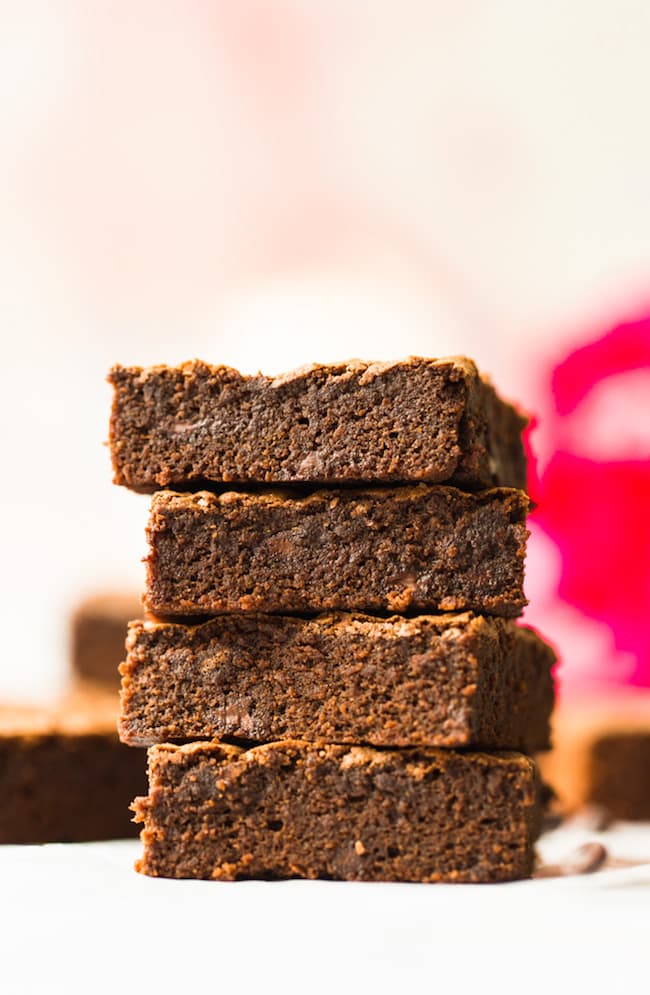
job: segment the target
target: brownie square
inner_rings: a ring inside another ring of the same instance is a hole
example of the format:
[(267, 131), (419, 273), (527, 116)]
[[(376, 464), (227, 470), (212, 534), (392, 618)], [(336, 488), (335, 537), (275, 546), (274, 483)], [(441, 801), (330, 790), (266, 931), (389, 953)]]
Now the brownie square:
[(511, 621), (468, 614), (380, 619), (360, 614), (333, 613), (309, 619), (252, 613), (218, 616), (197, 626), (149, 621), (131, 623), (122, 675), (120, 734), (125, 743), (142, 746), (179, 740), (231, 737), (260, 742), (291, 738), (388, 747), (434, 746), (521, 750), (529, 753), (549, 747), (549, 721), (554, 699), (552, 672), (555, 654), (534, 632)]
[(278, 377), (244, 376), (230, 368), (193, 361), (177, 367), (114, 367), (108, 378), (114, 389), (110, 441), (115, 482), (139, 490), (206, 483), (300, 483), (305, 484), (445, 482), (473, 490), (499, 485), (525, 488), (526, 466), (521, 434), (526, 421), (512, 406), (501, 400), (470, 359), (459, 357), (442, 360), (417, 358), (388, 363), (349, 362), (330, 365), (313, 365)]
[(285, 741), (245, 750), (216, 743), (155, 746), (149, 750), (149, 795), (135, 801), (136, 820), (143, 823), (144, 854), (136, 869), (153, 876), (223, 880), (247, 878), (321, 878), (354, 881), (473, 882), (509, 881), (530, 876), (533, 863), (533, 843), (540, 825), (540, 794), (535, 763), (518, 753), (461, 753), (449, 750), (379, 751), (367, 748)]
[(145, 751), (129, 748), (119, 742), (116, 727), (117, 696), (79, 689), (70, 700), (51, 708), (10, 705), (0, 706), (0, 794), (5, 801), (0, 808), (0, 843), (78, 842), (118, 838), (137, 835), (129, 814), (129, 805), (135, 795), (144, 789)]
[(450, 487), (423, 485), (389, 488), (324, 490), (302, 497), (282, 492), (216, 494), (204, 491), (192, 494), (163, 491), (154, 494), (148, 528), (149, 549), (145, 603), (148, 610), (162, 616), (210, 615), (221, 612), (248, 611), (313, 614), (329, 610), (418, 614), (439, 611), (471, 611), (511, 617), (519, 615), (526, 603), (523, 584), (528, 499), (522, 491), (498, 488), (472, 495)]

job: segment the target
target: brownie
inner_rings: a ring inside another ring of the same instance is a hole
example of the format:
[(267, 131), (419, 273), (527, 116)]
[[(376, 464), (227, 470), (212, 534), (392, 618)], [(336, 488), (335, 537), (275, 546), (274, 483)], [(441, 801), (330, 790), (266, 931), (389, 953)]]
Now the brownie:
[(256, 483), (452, 482), (462, 488), (477, 489), (499, 485), (525, 488), (526, 468), (521, 436), (526, 420), (510, 405), (501, 400), (470, 359), (409, 359), (400, 362), (371, 363), (355, 360), (334, 365), (312, 365), (278, 377), (244, 376), (231, 368), (194, 361), (175, 367), (114, 367), (108, 378), (114, 389), (110, 441), (115, 482), (142, 491), (199, 482)]
[(123, 742), (140, 746), (179, 740), (231, 737), (261, 742), (288, 738), (393, 747), (423, 746), (513, 749), (532, 752), (549, 747), (549, 720), (554, 698), (551, 668), (556, 659), (551, 649), (531, 631), (511, 621), (468, 614), (381, 619), (360, 615), (334, 613), (311, 619), (256, 614), (222, 615), (198, 626), (148, 622), (131, 622), (122, 676), (120, 732)]
[(465, 610), (516, 617), (526, 604), (523, 592), (527, 497), (520, 491), (502, 488), (470, 495), (454, 488), (423, 484), (383, 489), (318, 491), (304, 498), (276, 492), (258, 494), (231, 492), (224, 494), (159, 492), (153, 496), (148, 529), (149, 549), (145, 603), (152, 613), (165, 616), (209, 615), (220, 612), (249, 611), (313, 614), (329, 610), (413, 613)]
[(611, 818), (630, 820), (650, 820), (650, 691), (628, 690), (613, 687), (582, 695), (579, 700), (567, 694), (554, 720), (553, 732), (554, 748), (543, 760), (544, 776), (555, 790), (563, 808), (571, 813), (586, 805), (601, 807)]
[(365, 747), (283, 741), (246, 750), (217, 743), (154, 746), (149, 750), (149, 796), (135, 800), (136, 821), (143, 822), (144, 855), (135, 867), (152, 876), (231, 880), (245, 878), (320, 878), (364, 881), (461, 882), (496, 882), (528, 877), (532, 871), (533, 843), (540, 822), (540, 796), (535, 763), (518, 753), (466, 753), (435, 749), (380, 751)]
[(650, 722), (645, 729), (613, 729), (608, 733), (603, 733), (593, 742), (589, 767), (589, 798), (591, 802), (604, 808), (615, 818), (627, 820), (650, 820)]
[(76, 608), (70, 621), (70, 658), (73, 675), (85, 680), (95, 681), (113, 688), (119, 688), (119, 663), (124, 659), (124, 647), (128, 622), (142, 613), (140, 599), (134, 594), (106, 592), (84, 599)]
[(137, 831), (130, 818), (129, 805), (134, 796), (145, 788), (145, 751), (128, 748), (119, 742), (116, 729), (117, 695), (97, 695), (78, 690), (71, 700), (50, 708), (10, 705), (0, 706), (0, 795), (4, 801), (0, 808), (0, 843), (78, 842), (134, 836)]

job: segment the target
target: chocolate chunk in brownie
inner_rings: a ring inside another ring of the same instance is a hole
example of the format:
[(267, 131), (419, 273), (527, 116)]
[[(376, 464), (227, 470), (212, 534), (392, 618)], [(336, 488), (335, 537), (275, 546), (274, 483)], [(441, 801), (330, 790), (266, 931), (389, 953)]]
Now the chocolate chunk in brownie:
[(142, 608), (140, 600), (136, 595), (114, 592), (107, 592), (84, 599), (77, 607), (72, 616), (70, 626), (70, 658), (73, 675), (82, 679), (99, 682), (110, 687), (119, 688), (119, 664), (124, 658), (127, 623), (141, 614)]
[(251, 613), (219, 616), (199, 626), (134, 621), (129, 628), (127, 661), (122, 665), (120, 736), (126, 743), (142, 746), (175, 740), (214, 739), (228, 736), (260, 742), (297, 737), (306, 740), (399, 747), (413, 746), (474, 747), (535, 752), (549, 746), (549, 718), (553, 706), (552, 651), (534, 632), (511, 621), (468, 614), (380, 619), (357, 614), (331, 614), (309, 619)]
[(577, 696), (566, 694), (553, 721), (553, 749), (542, 761), (544, 777), (557, 793), (560, 803), (567, 811), (574, 812), (585, 806), (596, 806), (611, 819), (650, 820), (650, 693), (646, 690), (608, 687), (599, 691)]
[(145, 789), (145, 751), (128, 748), (119, 742), (116, 727), (117, 695), (96, 694), (78, 690), (71, 700), (50, 708), (10, 705), (0, 706), (0, 795), (3, 800), (0, 810), (0, 843), (79, 842), (133, 836), (137, 832), (130, 819), (129, 805), (135, 794)]
[(227, 494), (158, 492), (153, 498), (148, 530), (149, 550), (145, 604), (152, 613), (165, 616), (202, 615), (234, 611), (255, 611), (312, 614), (328, 610), (412, 613), (465, 610), (516, 617), (526, 604), (523, 591), (527, 498), (521, 490), (499, 489), (474, 494), (436, 485), (360, 490), (323, 490), (302, 498), (279, 493), (256, 494), (231, 492)]
[(540, 798), (536, 768), (532, 759), (516, 753), (461, 753), (449, 750), (378, 751), (368, 748), (286, 741), (244, 750), (216, 743), (153, 746), (149, 751), (149, 796), (135, 801), (136, 820), (143, 822), (144, 854), (136, 869), (153, 876), (231, 880), (243, 878), (320, 878), (364, 881), (461, 882), (496, 882), (528, 877), (532, 869), (534, 839), (540, 822)]
[(526, 420), (499, 397), (470, 360), (461, 357), (442, 360), (413, 358), (399, 362), (371, 363), (356, 361), (327, 366), (315, 365), (277, 377), (245, 376), (230, 368), (194, 361), (175, 368), (157, 366), (150, 369), (115, 367), (108, 377), (115, 389), (109, 439), (116, 483), (143, 490), (204, 481), (237, 483), (448, 482), (471, 490), (499, 485), (525, 488), (526, 468), (521, 433)]

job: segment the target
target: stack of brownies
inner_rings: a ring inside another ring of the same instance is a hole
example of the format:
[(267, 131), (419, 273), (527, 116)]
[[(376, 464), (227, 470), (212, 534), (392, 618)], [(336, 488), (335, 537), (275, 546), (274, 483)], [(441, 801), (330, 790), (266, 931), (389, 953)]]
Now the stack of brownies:
[(231, 369), (192, 361), (177, 368), (114, 368), (109, 378), (115, 389), (110, 438), (116, 483), (152, 492), (145, 606), (156, 620), (131, 623), (122, 673), (120, 733), (124, 742), (149, 750), (149, 795), (134, 802), (145, 848), (137, 868), (150, 875), (220, 879), (305, 877), (355, 880), (496, 882), (529, 876), (541, 815), (541, 792), (533, 753), (548, 747), (554, 653), (533, 632), (515, 623), (525, 604), (523, 581), (527, 508), (521, 417), (465, 359), (313, 366), (279, 377), (243, 376)]

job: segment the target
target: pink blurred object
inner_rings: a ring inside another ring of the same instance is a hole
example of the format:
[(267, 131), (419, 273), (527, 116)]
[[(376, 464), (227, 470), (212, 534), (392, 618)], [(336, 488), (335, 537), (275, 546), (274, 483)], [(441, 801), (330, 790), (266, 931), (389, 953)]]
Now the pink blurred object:
[[(542, 460), (539, 474), (532, 473), (531, 494), (538, 507), (532, 517), (531, 566), (539, 575), (532, 583), (545, 587), (539, 572), (549, 574), (537, 528), (553, 541), (561, 557), (554, 593), (547, 587), (530, 597), (539, 599), (526, 616), (554, 637), (554, 624), (561, 657), (563, 683), (576, 683), (607, 680), (650, 686), (650, 315), (642, 319), (618, 325), (602, 337), (574, 351), (553, 369), (548, 409), (540, 418)], [(594, 622), (600, 626), (601, 639), (591, 658), (576, 666), (582, 651), (581, 642), (593, 643)], [(566, 626), (567, 607), (572, 618), (580, 624)], [(608, 647), (607, 629), (612, 638)]]

